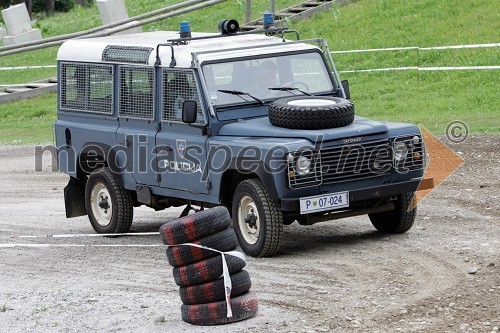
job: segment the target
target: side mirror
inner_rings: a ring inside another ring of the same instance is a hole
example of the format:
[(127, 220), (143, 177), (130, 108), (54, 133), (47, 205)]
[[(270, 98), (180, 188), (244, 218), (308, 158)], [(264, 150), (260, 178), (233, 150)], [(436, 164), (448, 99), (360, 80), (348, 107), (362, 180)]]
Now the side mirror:
[(347, 80), (342, 80), (344, 81), (341, 81), (342, 86), (346, 96), (344, 97), (349, 100), (351, 99), (350, 94), (349, 88), (349, 84)]
[(191, 124), (196, 122), (197, 118), (197, 105), (196, 101), (192, 101), (188, 100), (183, 102), (182, 113), (182, 120), (184, 123)]

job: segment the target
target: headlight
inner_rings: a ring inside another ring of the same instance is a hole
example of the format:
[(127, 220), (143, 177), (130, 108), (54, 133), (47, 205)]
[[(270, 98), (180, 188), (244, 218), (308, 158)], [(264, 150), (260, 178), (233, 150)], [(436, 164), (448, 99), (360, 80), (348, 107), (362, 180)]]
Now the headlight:
[(298, 157), (295, 163), (295, 172), (299, 175), (304, 175), (310, 173), (311, 169), (311, 159), (307, 157), (303, 156), (299, 156), (301, 157)]
[(401, 142), (395, 142), (394, 145), (394, 159), (396, 163), (397, 163), (404, 161), (406, 158), (408, 153), (408, 149), (407, 145), (403, 142), (399, 141)]

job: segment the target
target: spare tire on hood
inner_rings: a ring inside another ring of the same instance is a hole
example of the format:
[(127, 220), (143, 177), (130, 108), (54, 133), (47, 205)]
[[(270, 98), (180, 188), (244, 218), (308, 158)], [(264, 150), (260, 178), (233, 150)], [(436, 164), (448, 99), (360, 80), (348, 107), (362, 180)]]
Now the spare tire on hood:
[(279, 99), (271, 103), (269, 109), (269, 117), (270, 123), (276, 126), (293, 129), (321, 129), (341, 127), (351, 124), (354, 120), (354, 107), (351, 101), (342, 98), (332, 97), (308, 96), (295, 96), (293, 97)]

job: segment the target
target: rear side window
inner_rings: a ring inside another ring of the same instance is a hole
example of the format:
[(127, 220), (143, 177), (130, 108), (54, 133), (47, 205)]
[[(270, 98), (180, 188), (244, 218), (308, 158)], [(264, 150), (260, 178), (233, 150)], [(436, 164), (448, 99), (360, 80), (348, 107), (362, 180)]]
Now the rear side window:
[(61, 63), (59, 75), (60, 88), (59, 103), (60, 109), (66, 111), (74, 111), (109, 114), (113, 114), (113, 66), (109, 65), (88, 64), (80, 63)]
[(147, 68), (143, 67), (123, 66), (119, 68), (119, 114), (121, 117), (142, 119), (147, 120), (154, 120), (154, 90), (155, 86), (154, 79), (154, 68), (149, 67)]

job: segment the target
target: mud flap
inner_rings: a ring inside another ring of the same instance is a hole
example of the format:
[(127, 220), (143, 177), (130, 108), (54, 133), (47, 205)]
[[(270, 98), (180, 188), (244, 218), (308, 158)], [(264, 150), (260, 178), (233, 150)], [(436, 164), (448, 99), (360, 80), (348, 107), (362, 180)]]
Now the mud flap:
[(82, 216), (87, 214), (85, 204), (85, 184), (77, 179), (70, 176), (70, 179), (67, 185), (64, 189), (65, 206), (66, 214), (67, 218)]

